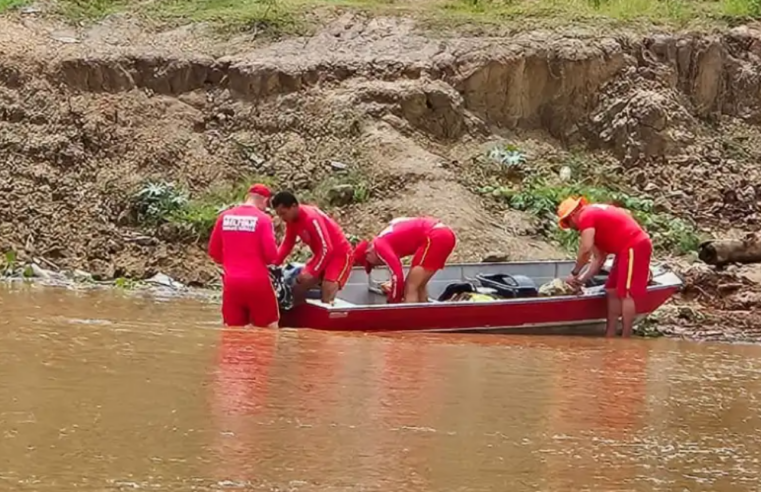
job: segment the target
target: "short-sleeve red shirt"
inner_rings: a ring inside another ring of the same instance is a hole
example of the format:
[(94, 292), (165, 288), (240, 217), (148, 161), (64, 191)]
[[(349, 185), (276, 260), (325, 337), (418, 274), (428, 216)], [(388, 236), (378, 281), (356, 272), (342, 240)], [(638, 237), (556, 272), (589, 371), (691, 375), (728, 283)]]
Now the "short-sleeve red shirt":
[(647, 234), (634, 218), (625, 210), (612, 205), (602, 204), (592, 204), (586, 206), (580, 213), (577, 223), (579, 231), (591, 228), (595, 228), (595, 237), (594, 242), (596, 247), (607, 254), (617, 254), (628, 248), (638, 240), (648, 238)]

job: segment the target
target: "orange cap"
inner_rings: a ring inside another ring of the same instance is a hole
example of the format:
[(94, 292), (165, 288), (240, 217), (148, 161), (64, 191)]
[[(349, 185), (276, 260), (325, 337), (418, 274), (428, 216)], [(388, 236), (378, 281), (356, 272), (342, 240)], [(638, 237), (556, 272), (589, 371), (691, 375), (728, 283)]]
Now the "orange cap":
[(564, 230), (569, 228), (567, 220), (574, 212), (582, 206), (587, 204), (586, 200), (582, 197), (569, 197), (562, 201), (559, 206), (557, 211), (559, 227)]

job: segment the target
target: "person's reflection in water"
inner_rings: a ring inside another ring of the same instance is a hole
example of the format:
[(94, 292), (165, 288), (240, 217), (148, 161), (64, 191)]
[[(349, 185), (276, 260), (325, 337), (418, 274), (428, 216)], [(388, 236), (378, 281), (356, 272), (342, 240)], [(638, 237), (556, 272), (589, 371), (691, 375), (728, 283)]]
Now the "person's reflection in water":
[(405, 491), (431, 490), (429, 471), (440, 450), (434, 446), (432, 437), (443, 429), (437, 429), (442, 405), (441, 386), (445, 368), (452, 363), (445, 347), (418, 336), (412, 339), (403, 337), (388, 337), (382, 348), (379, 388), (381, 404), (380, 414), (383, 427), (394, 430), (390, 435), (378, 443), (377, 452), (383, 459), (388, 474), (395, 483), (404, 484)]
[[(633, 449), (630, 444), (641, 427), (647, 399), (646, 387), (648, 352), (648, 344), (637, 341), (613, 341), (603, 346), (572, 345), (564, 356), (563, 367), (556, 370), (555, 377), (559, 378), (558, 399), (552, 404), (550, 427), (546, 434), (554, 451), (547, 456), (547, 481), (553, 490), (569, 489), (581, 479), (589, 480), (590, 473), (605, 483), (606, 490), (623, 490), (638, 473), (625, 454)], [(620, 453), (599, 453), (601, 447), (619, 449)]]
[(601, 370), (598, 385), (598, 404), (599, 418), (597, 426), (602, 435), (612, 439), (627, 439), (642, 424), (641, 419), (645, 410), (647, 394), (646, 390), (648, 353), (648, 347), (646, 343), (629, 343), (615, 344), (603, 353)]
[(212, 410), (215, 423), (214, 430), (214, 451), (212, 461), (214, 469), (214, 478), (219, 481), (246, 482), (252, 480), (257, 460), (252, 459), (258, 447), (253, 436), (257, 431), (259, 424), (256, 416), (265, 410), (269, 384), (270, 371), (276, 349), (276, 344), (279, 330), (266, 328), (244, 329), (225, 328), (221, 332), (217, 364), (213, 380), (212, 397)]

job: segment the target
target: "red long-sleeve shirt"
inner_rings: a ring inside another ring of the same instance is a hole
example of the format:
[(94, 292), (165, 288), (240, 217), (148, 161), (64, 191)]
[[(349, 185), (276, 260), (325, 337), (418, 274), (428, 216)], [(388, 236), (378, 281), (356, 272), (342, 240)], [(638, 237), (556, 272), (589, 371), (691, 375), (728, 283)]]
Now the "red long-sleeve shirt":
[(388, 302), (397, 303), (402, 301), (404, 292), (404, 278), (401, 258), (415, 254), (418, 248), (423, 245), (432, 229), (444, 226), (439, 220), (430, 217), (406, 218), (393, 219), (387, 228), (377, 235), (372, 242), (374, 248), (378, 256), (388, 267), (391, 273), (391, 288), (388, 295)]
[(250, 279), (269, 278), (268, 265), (274, 264), (277, 256), (277, 249), (272, 221), (270, 217), (253, 205), (240, 205), (227, 210), (220, 214), (212, 231), (208, 247), (208, 252), (211, 258), (223, 267), (225, 281), (232, 279)]
[(313, 256), (308, 263), (307, 268), (312, 275), (318, 276), (322, 273), (333, 254), (338, 251), (350, 251), (351, 247), (340, 226), (331, 218), (317, 207), (306, 205), (299, 205), (299, 215), (295, 222), (286, 224), (286, 231), (285, 236), (278, 250), (276, 264), (280, 265), (293, 250), (297, 237), (311, 249)]

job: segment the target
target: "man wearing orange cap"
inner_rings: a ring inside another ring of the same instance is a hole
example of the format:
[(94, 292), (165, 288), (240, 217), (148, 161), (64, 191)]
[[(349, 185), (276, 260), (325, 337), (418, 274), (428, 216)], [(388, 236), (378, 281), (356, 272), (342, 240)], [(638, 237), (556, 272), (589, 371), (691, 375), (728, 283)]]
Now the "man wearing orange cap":
[[(622, 337), (630, 337), (636, 313), (636, 301), (645, 294), (649, 278), (652, 243), (649, 236), (628, 211), (612, 205), (602, 204), (588, 204), (584, 198), (571, 197), (563, 201), (558, 208), (559, 226), (563, 229), (573, 228), (581, 233), (580, 244), (575, 266), (567, 280), (569, 284), (580, 287), (599, 272), (608, 254), (615, 254), (614, 263), (606, 283), (606, 288), (608, 299), (608, 312), (606, 330), (606, 336), (615, 336), (619, 316), (622, 320)], [(591, 261), (591, 265), (582, 276), (581, 269)]]
[[(355, 264), (364, 266), (368, 275), (374, 266), (386, 264), (391, 273), (390, 284), (387, 288), (388, 303), (404, 303), (428, 302), (427, 284), (437, 271), (444, 268), (446, 261), (456, 246), (456, 236), (453, 230), (438, 220), (430, 217), (410, 218), (405, 217), (392, 220), (388, 227), (370, 241), (362, 241), (354, 251)], [(408, 275), (404, 279), (401, 258), (414, 255)]]
[(208, 253), (215, 262), (223, 267), (222, 317), (227, 326), (244, 326), (249, 324), (260, 327), (277, 327), (280, 315), (277, 299), (271, 283), (268, 266), (275, 263), (277, 251), (272, 220), (264, 211), (272, 193), (264, 184), (254, 184), (249, 190), (244, 203), (226, 210), (219, 215), (212, 232), (208, 247)]

